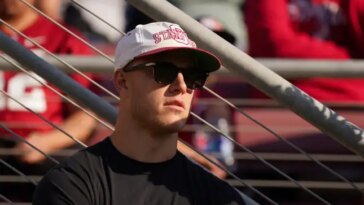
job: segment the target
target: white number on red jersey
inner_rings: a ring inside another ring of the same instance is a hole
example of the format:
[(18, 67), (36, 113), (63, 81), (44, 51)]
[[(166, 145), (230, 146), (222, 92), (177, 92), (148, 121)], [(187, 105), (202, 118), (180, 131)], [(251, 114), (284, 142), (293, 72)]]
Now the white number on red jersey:
[[(22, 104), (36, 112), (40, 113), (45, 112), (47, 108), (46, 97), (43, 89), (41, 84), (37, 81), (25, 73), (17, 73), (8, 80), (7, 85), (7, 93), (12, 97), (21, 102)], [(22, 106), (13, 100), (6, 97), (2, 95), (0, 98), (0, 110), (4, 110), (6, 108), (12, 111), (26, 111), (26, 109)], [(5, 85), (4, 73), (0, 71), (0, 88), (4, 91)], [(45, 83), (46, 81), (40, 77), (33, 73), (30, 73), (34, 76), (41, 82)]]

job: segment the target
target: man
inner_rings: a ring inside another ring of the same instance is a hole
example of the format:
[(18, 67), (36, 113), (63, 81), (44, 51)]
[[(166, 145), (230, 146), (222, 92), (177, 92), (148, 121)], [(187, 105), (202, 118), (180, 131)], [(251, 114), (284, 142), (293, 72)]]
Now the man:
[[(214, 0), (196, 0), (192, 1), (170, 0), (168, 1), (186, 13), (230, 43), (234, 45), (239, 45), (243, 47), (246, 45), (245, 38), (245, 28), (243, 24), (241, 12), (239, 9), (240, 5), (243, 1), (239, 0), (220, 1)], [(193, 130), (184, 130), (178, 133), (181, 139), (193, 146), (198, 150), (208, 155), (208, 158), (227, 168), (232, 172), (235, 168), (236, 164), (232, 154), (234, 148), (233, 143), (216, 132), (206, 132), (202, 129)], [(192, 111), (204, 117), (208, 121), (228, 135), (233, 136), (225, 122), (232, 122), (231, 113), (226, 105), (221, 104), (205, 105), (195, 103), (202, 99), (214, 97), (205, 90), (200, 90), (194, 94), (195, 99)], [(181, 143), (178, 143), (178, 150), (206, 168), (216, 176), (223, 179), (227, 176), (227, 173), (217, 166), (211, 163), (207, 160)], [(153, 20), (128, 3), (125, 14), (126, 21), (125, 30), (129, 31), (139, 24), (144, 24), (152, 22)], [(224, 94), (235, 92), (231, 88), (231, 82), (226, 83), (222, 78), (219, 78), (219, 84), (215, 87), (217, 76), (212, 75), (209, 79), (207, 86)], [(194, 119), (190, 118), (187, 124), (191, 124), (196, 123)], [(226, 11), (224, 13), (218, 12), (222, 10)]]
[(216, 70), (220, 67), (220, 61), (214, 56), (206, 51), (196, 48), (195, 44), (178, 25), (165, 22), (157, 22), (144, 25), (140, 25), (125, 35), (119, 42), (116, 48), (115, 70), (113, 80), (121, 99), (118, 106), (119, 110), (115, 130), (111, 136), (103, 141), (78, 153), (65, 162), (51, 170), (41, 181), (35, 194), (33, 202), (35, 205), (48, 204), (56, 205), (67, 204), (97, 205), (120, 204), (136, 205), (141, 204), (169, 204), (245, 204), (239, 193), (233, 188), (188, 159), (177, 150), (177, 132), (184, 126), (190, 111), (194, 90), (202, 87), (209, 73)]

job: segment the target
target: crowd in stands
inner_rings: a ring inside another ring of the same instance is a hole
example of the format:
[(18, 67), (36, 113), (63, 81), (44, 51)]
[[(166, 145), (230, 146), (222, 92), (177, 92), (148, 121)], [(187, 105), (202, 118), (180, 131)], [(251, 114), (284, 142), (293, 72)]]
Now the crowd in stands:
[[(249, 37), (249, 54), (255, 57), (267, 57), (284, 58), (307, 59), (328, 59), (343, 60), (363, 58), (363, 28), (364, 24), (363, 14), (364, 10), (363, 5), (364, 2), (360, 0), (346, 1), (332, 0), (334, 1), (296, 1), (278, 0), (273, 2), (268, 0), (258, 0), (256, 1), (247, 1), (245, 7), (245, 14)], [(321, 78), (313, 78), (309, 79), (302, 79), (294, 81), (295, 85), (315, 98), (322, 101), (364, 101), (364, 92), (361, 92), (364, 83), (363, 79), (347, 79), (339, 78), (335, 79)]]
[[(364, 58), (364, 0), (198, 0), (169, 0), (169, 1), (232, 44), (254, 57), (304, 59), (327, 59), (344, 60)], [(0, 71), (0, 88), (20, 98), (28, 106), (82, 141), (88, 141), (96, 126), (96, 122), (84, 113), (65, 103), (56, 95), (23, 73)], [(93, 55), (93, 53), (87, 46), (81, 43), (19, 1), (15, 0), (0, 0), (0, 18), (4, 20), (55, 54)], [(72, 30), (99, 47), (109, 54), (113, 54), (112, 48), (121, 35), (76, 5), (62, 0), (27, 0), (52, 17), (76, 28)], [(50, 154), (73, 145), (72, 141), (40, 119), (7, 98), (4, 103), (0, 103), (0, 121), (46, 153)], [(313, 97), (323, 102), (364, 102), (364, 80), (360, 78), (353, 79), (339, 78), (312, 78), (308, 79), (294, 79), (292, 83)], [(121, 31), (132, 30), (136, 25), (151, 22), (152, 20), (121, 0), (110, 0), (104, 3), (97, 1), (79, 1), (78, 2), (98, 14)], [(216, 133), (201, 131), (181, 133), (181, 138), (195, 146), (199, 150), (209, 154), (219, 152), (222, 156), (217, 158), (218, 162), (234, 171), (235, 170), (233, 154), (234, 145), (224, 137)], [(51, 166), (42, 154), (23, 143), (19, 143), (0, 127), (0, 148), (15, 148), (24, 153), (17, 157), (8, 157), (6, 160), (27, 174), (43, 173)], [(229, 125), (233, 119), (233, 111), (224, 104), (201, 105), (197, 102), (192, 109), (229, 135), (234, 135)], [(264, 94), (242, 82), (237, 85), (216, 76), (207, 86), (226, 97), (257, 98), (267, 98)], [(5, 25), (0, 23), (0, 30), (41, 56), (45, 53)], [(201, 159), (192, 152), (184, 152), (199, 161), (221, 178), (226, 177), (226, 173)], [(86, 87), (91, 84), (78, 75), (71, 76)], [(209, 94), (202, 90), (196, 94), (199, 99), (212, 98)], [(1, 168), (0, 174), (6, 175), (10, 173), (7, 168)], [(22, 128), (12, 127), (15, 122), (26, 126)], [(81, 122), (84, 127), (73, 127), (74, 122)], [(24, 170), (42, 170), (40, 171), (28, 172)], [(4, 186), (0, 186), (0, 195)], [(1, 102), (5, 97), (0, 95)], [(191, 119), (190, 123), (198, 123)], [(103, 78), (100, 82), (107, 83)]]

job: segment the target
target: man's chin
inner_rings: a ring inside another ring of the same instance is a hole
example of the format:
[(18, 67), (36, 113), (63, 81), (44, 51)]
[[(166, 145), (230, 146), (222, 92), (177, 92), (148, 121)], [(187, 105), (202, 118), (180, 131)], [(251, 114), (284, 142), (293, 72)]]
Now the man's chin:
[(160, 131), (167, 133), (174, 133), (178, 132), (184, 127), (186, 123), (186, 119), (184, 119), (182, 120), (175, 121), (169, 122), (161, 122), (160, 126), (159, 127)]

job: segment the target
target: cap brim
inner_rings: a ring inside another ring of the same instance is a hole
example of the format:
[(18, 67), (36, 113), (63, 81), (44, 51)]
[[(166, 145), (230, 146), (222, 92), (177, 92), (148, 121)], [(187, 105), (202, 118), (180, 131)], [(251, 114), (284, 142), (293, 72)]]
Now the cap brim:
[(221, 67), (221, 63), (219, 59), (214, 55), (208, 51), (197, 48), (187, 47), (164, 47), (166, 48), (161, 48), (150, 51), (140, 55), (135, 58), (140, 58), (148, 56), (170, 52), (179, 53), (182, 55), (185, 55), (193, 58), (190, 59), (194, 59), (195, 63), (195, 65), (203, 70), (208, 72), (212, 72), (217, 70)]

